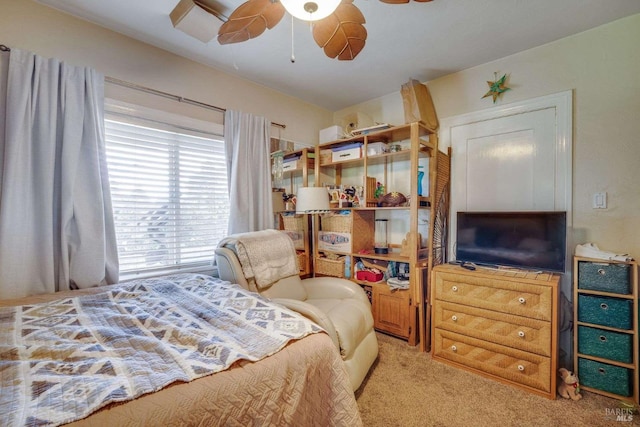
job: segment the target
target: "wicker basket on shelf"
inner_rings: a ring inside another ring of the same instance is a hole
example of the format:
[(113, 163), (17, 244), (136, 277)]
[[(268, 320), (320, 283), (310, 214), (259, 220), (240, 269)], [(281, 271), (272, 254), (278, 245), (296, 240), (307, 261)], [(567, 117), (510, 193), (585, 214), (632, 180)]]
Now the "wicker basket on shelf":
[(353, 221), (353, 217), (351, 213), (346, 215), (342, 214), (338, 214), (324, 215), (321, 219), (321, 223), (322, 231), (327, 231), (345, 233), (351, 233), (351, 226)]
[(333, 260), (323, 257), (317, 257), (315, 265), (315, 272), (318, 274), (336, 277), (343, 278), (345, 270), (345, 263), (344, 258), (340, 258), (337, 260)]
[(282, 216), (283, 226), (284, 230), (293, 231), (300, 231), (304, 230), (304, 222), (305, 215), (298, 214), (294, 215), (288, 214), (281, 214)]

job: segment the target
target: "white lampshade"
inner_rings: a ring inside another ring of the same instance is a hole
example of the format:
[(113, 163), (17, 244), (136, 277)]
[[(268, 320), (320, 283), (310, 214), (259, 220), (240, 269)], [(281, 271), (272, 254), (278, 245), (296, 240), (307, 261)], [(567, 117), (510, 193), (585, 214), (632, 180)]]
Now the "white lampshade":
[(327, 212), (330, 210), (328, 190), (324, 187), (302, 187), (298, 189), (296, 196), (296, 213), (300, 214), (317, 213)]
[(307, 21), (316, 21), (325, 18), (334, 12), (341, 2), (341, 0), (280, 0), (281, 3), (286, 10), (293, 16), (299, 19)]

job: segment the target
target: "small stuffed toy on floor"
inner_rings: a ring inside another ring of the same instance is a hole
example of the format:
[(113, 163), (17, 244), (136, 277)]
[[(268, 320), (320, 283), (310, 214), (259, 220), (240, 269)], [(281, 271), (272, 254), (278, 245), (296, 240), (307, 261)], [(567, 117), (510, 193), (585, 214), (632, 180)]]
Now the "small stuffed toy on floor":
[(569, 399), (575, 400), (579, 400), (583, 397), (580, 393), (580, 388), (578, 378), (573, 373), (564, 368), (559, 368), (559, 375), (561, 378), (557, 388), (558, 394), (564, 398)]

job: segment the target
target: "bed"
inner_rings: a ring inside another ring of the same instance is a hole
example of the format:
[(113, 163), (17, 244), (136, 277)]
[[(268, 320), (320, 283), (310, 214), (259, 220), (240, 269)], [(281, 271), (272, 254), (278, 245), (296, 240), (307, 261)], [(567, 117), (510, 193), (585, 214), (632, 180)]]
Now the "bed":
[(357, 426), (362, 425), (353, 393), (343, 363), (330, 338), (317, 325), (238, 286), (204, 275), (185, 274), (155, 279), (137, 280), (117, 285), (11, 300), (0, 301), (0, 426), (62, 425), (77, 426), (191, 425), (204, 426), (296, 425)]

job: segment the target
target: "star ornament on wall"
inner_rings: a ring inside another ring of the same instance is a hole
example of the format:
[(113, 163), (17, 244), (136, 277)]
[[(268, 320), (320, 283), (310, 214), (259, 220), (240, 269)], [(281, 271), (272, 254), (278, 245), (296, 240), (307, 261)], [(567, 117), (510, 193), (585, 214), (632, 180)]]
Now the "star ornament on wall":
[(503, 93), (511, 89), (506, 87), (505, 83), (507, 75), (505, 74), (499, 79), (497, 79), (497, 73), (494, 74), (495, 81), (491, 82), (492, 81), (486, 81), (489, 86), (489, 91), (481, 98), (485, 98), (491, 96), (493, 97), (493, 103), (495, 103), (498, 97)]

